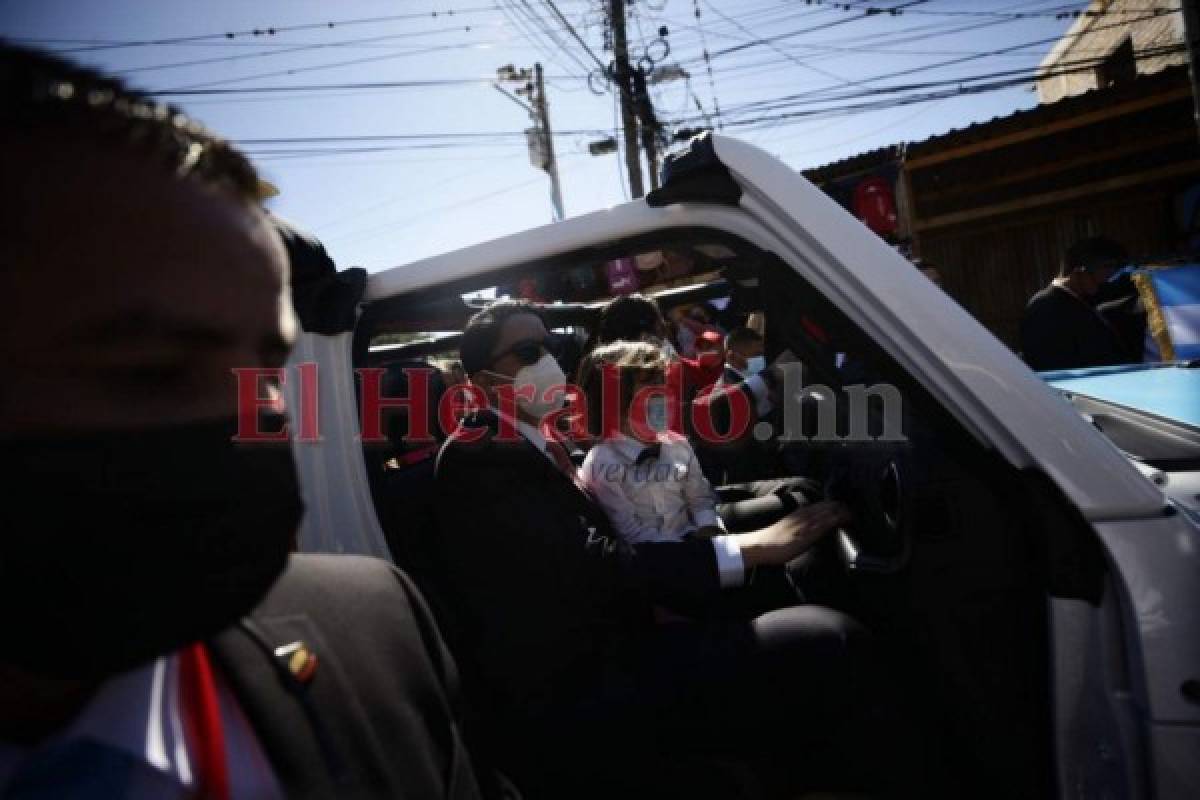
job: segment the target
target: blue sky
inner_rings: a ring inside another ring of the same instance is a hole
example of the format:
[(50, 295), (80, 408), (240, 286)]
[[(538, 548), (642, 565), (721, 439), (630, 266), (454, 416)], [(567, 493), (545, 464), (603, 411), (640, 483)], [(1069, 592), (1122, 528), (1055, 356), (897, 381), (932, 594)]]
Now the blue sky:
[[(623, 167), (616, 155), (590, 156), (586, 144), (614, 132), (614, 94), (590, 91), (587, 75), (597, 64), (557, 18), (549, 0), (208, 0), (202, 3), (177, 0), (0, 0), (0, 31), (120, 73), (139, 88), (158, 90), (192, 87), (225, 88), (472, 79), (478, 83), (363, 90), (332, 89), (172, 98), (208, 126), (234, 140), (440, 134), (434, 142), (405, 139), (308, 143), (246, 143), (262, 172), (282, 190), (271, 208), (321, 237), (339, 265), (381, 269), (550, 222), (549, 180), (530, 164), (521, 131), (530, 124), (524, 111), (485, 82), (500, 65), (542, 62), (549, 77), (548, 96), (568, 216), (616, 205), (627, 198)], [(1085, 7), (1086, 3), (926, 0), (901, 15), (874, 15), (795, 0), (631, 0), (630, 41), (635, 58), (647, 53), (660, 65), (679, 63), (691, 77), (654, 87), (659, 118), (693, 125), (720, 105), (726, 132), (756, 143), (799, 170), (899, 141), (911, 141), (1036, 104), (1031, 85), (907, 106), (810, 118), (778, 116), (862, 102), (837, 96), (902, 83), (938, 80), (1035, 67), (1051, 45), (1031, 43), (1060, 36), (1071, 23), (1052, 12)], [(553, 0), (601, 63), (608, 63), (600, 0)], [(115, 47), (120, 44), (231, 32), (237, 34), (192, 42)], [(803, 93), (807, 105), (763, 108), (748, 105)], [(257, 36), (241, 32), (329, 22), (335, 25)], [(1015, 11), (1051, 12), (1042, 16), (1014, 20)], [(670, 53), (654, 40), (665, 25)], [(388, 21), (350, 22), (384, 16), (403, 16)], [(711, 79), (701, 54), (710, 51)]]

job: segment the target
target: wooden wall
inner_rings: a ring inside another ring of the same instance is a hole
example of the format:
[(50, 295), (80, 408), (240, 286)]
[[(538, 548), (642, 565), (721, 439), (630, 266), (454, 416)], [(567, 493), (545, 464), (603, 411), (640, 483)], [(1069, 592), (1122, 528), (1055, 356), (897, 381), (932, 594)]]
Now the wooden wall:
[(1177, 243), (1173, 216), (1173, 195), (1179, 187), (1176, 181), (1057, 206), (922, 233), (919, 242), (920, 258), (937, 266), (944, 278), (945, 289), (1000, 339), (1016, 350), (1021, 316), (1030, 296), (1048, 284), (1058, 272), (1062, 252), (1077, 239), (1092, 235), (1104, 235), (1123, 243), (1135, 257), (1153, 258), (1171, 252)]
[(1159, 258), (1176, 253), (1181, 238), (1174, 208), (1177, 195), (1200, 182), (1200, 147), (1186, 71), (1176, 69), (1104, 92), (1095, 92), (913, 145), (906, 154), (903, 177), (911, 196), (916, 254), (940, 269), (948, 291), (1011, 348), (1017, 345), (1020, 320), (1029, 297), (1056, 276), (1063, 252), (1077, 239), (1099, 234), (1121, 242), (1135, 259)]

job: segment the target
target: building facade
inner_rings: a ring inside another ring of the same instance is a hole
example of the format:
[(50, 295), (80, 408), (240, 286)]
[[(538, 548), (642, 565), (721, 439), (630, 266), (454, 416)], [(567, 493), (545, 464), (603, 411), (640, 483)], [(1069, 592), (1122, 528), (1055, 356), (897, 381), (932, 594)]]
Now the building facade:
[(1074, 24), (1040, 64), (1037, 91), (1041, 103), (1052, 103), (1096, 89), (1105, 89), (1166, 68), (1187, 63), (1187, 54), (1183, 47), (1185, 38), (1179, 0), (1093, 0), (1086, 12)]
[[(1101, 234), (1122, 242), (1137, 262), (1164, 261), (1195, 252), (1200, 245), (1200, 148), (1186, 67), (1176, 65), (1128, 82), (1092, 91), (914, 143), (884, 148), (806, 172), (807, 176), (889, 242), (939, 269), (946, 290), (1003, 341), (1016, 348), (1020, 321), (1028, 298), (1057, 274), (1063, 253), (1076, 239)], [(887, 232), (870, 223), (870, 205), (860, 207), (861, 186), (890, 185), (898, 220)]]

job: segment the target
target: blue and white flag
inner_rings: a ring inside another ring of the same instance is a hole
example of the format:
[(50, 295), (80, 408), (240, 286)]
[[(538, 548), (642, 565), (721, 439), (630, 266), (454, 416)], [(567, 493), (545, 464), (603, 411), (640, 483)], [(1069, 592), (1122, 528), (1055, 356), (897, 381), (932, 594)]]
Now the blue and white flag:
[(1140, 270), (1135, 276), (1135, 280), (1147, 309), (1148, 318), (1147, 345), (1155, 351), (1158, 358), (1165, 361), (1200, 359), (1200, 264), (1189, 264), (1178, 266)]

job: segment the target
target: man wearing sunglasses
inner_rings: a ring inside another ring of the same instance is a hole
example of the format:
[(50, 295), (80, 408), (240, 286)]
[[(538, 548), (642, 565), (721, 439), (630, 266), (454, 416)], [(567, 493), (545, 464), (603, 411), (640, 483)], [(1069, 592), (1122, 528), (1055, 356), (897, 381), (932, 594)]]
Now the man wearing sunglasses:
[[(542, 424), (563, 405), (565, 375), (545, 346), (549, 334), (537, 308), (523, 301), (499, 300), (475, 315), (464, 329), (460, 358), (470, 380), (486, 396), (490, 407), (470, 415), (438, 454), (436, 490), (445, 585), (463, 616), (464, 637), (505, 736), (499, 744), (507, 767), (534, 797), (641, 796), (652, 789), (696, 796), (731, 796), (709, 770), (672, 770), (678, 759), (716, 752), (754, 757), (782, 755), (795, 764), (797, 744), (830, 737), (853, 718), (851, 701), (862, 689), (864, 637), (856, 623), (834, 611), (812, 606), (782, 609), (750, 621), (722, 622), (663, 621), (662, 607), (679, 606), (743, 583), (747, 571), (759, 565), (786, 563), (847, 519), (847, 510), (837, 503), (812, 503), (767, 528), (733, 537), (626, 545), (615, 536), (601, 508), (579, 485), (565, 449)], [(621, 768), (595, 754), (609, 751), (620, 742)], [(774, 733), (784, 728), (796, 731), (781, 741)]]

